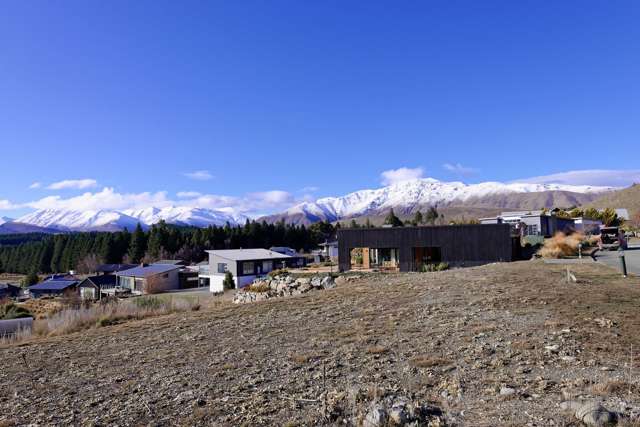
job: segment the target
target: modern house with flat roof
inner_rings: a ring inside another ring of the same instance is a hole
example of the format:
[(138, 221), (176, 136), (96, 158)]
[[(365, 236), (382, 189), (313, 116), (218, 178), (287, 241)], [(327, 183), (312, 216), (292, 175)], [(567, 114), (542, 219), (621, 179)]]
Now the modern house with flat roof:
[(567, 218), (559, 217), (552, 213), (548, 213), (543, 211), (514, 211), (510, 212), (502, 212), (498, 217), (484, 218), (479, 219), (481, 224), (509, 224), (512, 228), (512, 233), (523, 236), (537, 236), (550, 237), (559, 232), (569, 232), (574, 230), (575, 224), (573, 219)]
[(227, 271), (232, 274), (236, 288), (241, 288), (250, 284), (257, 278), (265, 275), (274, 270), (284, 268), (300, 267), (304, 265), (304, 258), (296, 257), (265, 249), (233, 249), (231, 250), (208, 250), (209, 262), (207, 266), (200, 266), (200, 278), (204, 283), (208, 278), (210, 291), (215, 293), (224, 292), (223, 283)]
[(376, 228), (354, 228), (338, 230), (339, 256), (339, 271), (346, 271), (354, 269), (392, 271), (423, 271), (426, 265), (446, 262), (453, 266), (470, 266), (496, 262), (508, 262), (518, 258), (519, 240), (511, 236), (511, 227), (507, 224), (479, 225), (467, 225)]
[(182, 267), (178, 265), (164, 264), (156, 264), (146, 265), (144, 264), (134, 268), (116, 273), (117, 281), (117, 286), (136, 294), (144, 294), (161, 292), (170, 290), (179, 289), (179, 271)]

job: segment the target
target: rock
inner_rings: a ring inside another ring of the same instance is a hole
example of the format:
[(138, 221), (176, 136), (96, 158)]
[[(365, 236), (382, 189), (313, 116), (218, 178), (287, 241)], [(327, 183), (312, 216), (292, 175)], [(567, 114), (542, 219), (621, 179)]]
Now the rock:
[(515, 394), (516, 392), (517, 391), (513, 388), (507, 386), (503, 386), (502, 388), (501, 386), (500, 392), (499, 392), (501, 396), (511, 396)]
[(296, 279), (296, 283), (297, 283), (300, 285), (304, 285), (309, 284), (311, 283), (311, 279), (307, 277), (304, 277)]
[(331, 276), (325, 276), (321, 281), (321, 287), (324, 289), (331, 289), (336, 287), (335, 282)]
[(409, 410), (408, 410), (406, 402), (402, 401), (394, 403), (389, 413), (389, 418), (392, 423), (396, 425), (404, 425), (411, 421), (412, 416)]
[(388, 418), (388, 414), (385, 408), (381, 404), (377, 403), (373, 403), (370, 408), (367, 414), (363, 424), (364, 427), (381, 427), (386, 426)]
[(558, 353), (559, 349), (559, 345), (558, 344), (554, 344), (552, 345), (548, 345), (544, 347), (546, 351), (550, 352), (551, 353)]
[(572, 412), (577, 420), (588, 426), (605, 426), (617, 423), (618, 416), (617, 414), (608, 410), (599, 403), (594, 401), (589, 402), (585, 402), (573, 400), (569, 400), (560, 403), (560, 407), (563, 411)]
[(582, 405), (575, 411), (576, 418), (588, 426), (604, 426), (612, 424), (617, 421), (617, 415), (596, 402), (590, 402)]
[(311, 285), (315, 288), (320, 288), (322, 285), (322, 280), (320, 276), (314, 276), (311, 280)]

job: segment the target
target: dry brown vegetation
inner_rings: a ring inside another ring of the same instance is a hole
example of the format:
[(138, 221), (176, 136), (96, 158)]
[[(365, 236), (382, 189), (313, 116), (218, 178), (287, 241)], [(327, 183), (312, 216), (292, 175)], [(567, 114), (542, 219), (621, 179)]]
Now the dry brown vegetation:
[(538, 254), (544, 258), (560, 258), (578, 255), (578, 250), (579, 244), (586, 242), (586, 238), (584, 234), (580, 233), (574, 233), (567, 235), (561, 232), (555, 234), (552, 238), (545, 240), (543, 247), (539, 250)]
[[(0, 420), (47, 425), (117, 424), (122, 425), (284, 425), (342, 424), (344, 417), (356, 416), (353, 407), (387, 395), (403, 395), (441, 409), (450, 425), (492, 426), (501, 425), (577, 425), (560, 411), (558, 404), (566, 395), (581, 399), (600, 398), (607, 408), (627, 413), (640, 412), (638, 352), (640, 345), (640, 279), (623, 279), (613, 270), (598, 264), (578, 264), (571, 267), (579, 283), (566, 283), (564, 266), (535, 261), (493, 265), (428, 274), (374, 274), (340, 285), (337, 289), (253, 304), (235, 305), (224, 303), (196, 312), (181, 312), (63, 336), (40, 338), (26, 344), (0, 349), (4, 364), (0, 372)], [(499, 393), (505, 385), (517, 391), (505, 397)]]

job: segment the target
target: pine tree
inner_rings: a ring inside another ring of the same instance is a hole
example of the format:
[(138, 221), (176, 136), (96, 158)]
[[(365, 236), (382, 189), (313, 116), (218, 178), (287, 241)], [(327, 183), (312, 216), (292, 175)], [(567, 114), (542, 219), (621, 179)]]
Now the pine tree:
[(130, 259), (135, 263), (140, 262), (144, 256), (146, 252), (147, 246), (147, 240), (144, 232), (141, 227), (140, 223), (138, 223), (132, 235), (128, 253)]
[(440, 216), (437, 210), (437, 206), (430, 206), (426, 214), (425, 218), (425, 222), (431, 225), (434, 225), (436, 221), (439, 217)]
[(424, 220), (422, 213), (421, 214), (420, 210), (417, 210), (414, 216), (413, 223), (416, 226), (421, 224), (425, 221)]
[(399, 227), (403, 226), (403, 222), (395, 215), (393, 208), (391, 208), (388, 214), (385, 219), (384, 223), (387, 225), (391, 225), (393, 227)]

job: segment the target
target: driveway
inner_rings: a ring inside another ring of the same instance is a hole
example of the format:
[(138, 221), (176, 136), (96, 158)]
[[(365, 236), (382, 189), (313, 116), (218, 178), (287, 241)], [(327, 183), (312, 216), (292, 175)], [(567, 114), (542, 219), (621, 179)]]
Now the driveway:
[[(626, 251), (625, 249), (625, 256), (627, 271), (636, 275), (640, 275), (640, 245), (630, 245)], [(597, 254), (597, 260), (613, 267), (619, 270), (619, 259), (617, 251), (599, 251)]]

